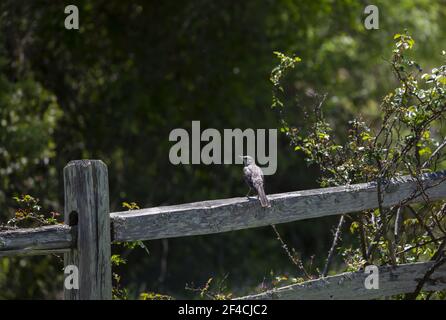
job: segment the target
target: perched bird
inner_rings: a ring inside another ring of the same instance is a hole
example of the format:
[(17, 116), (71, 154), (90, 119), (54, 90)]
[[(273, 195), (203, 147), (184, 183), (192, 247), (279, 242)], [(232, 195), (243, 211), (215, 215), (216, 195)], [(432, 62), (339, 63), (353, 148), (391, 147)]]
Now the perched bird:
[(271, 207), (270, 203), (265, 193), (264, 188), (264, 177), (261, 168), (256, 165), (254, 159), (250, 156), (240, 156), (243, 160), (244, 166), (243, 171), (245, 180), (249, 187), (248, 193), (246, 196), (248, 197), (252, 189), (256, 189), (262, 207)]

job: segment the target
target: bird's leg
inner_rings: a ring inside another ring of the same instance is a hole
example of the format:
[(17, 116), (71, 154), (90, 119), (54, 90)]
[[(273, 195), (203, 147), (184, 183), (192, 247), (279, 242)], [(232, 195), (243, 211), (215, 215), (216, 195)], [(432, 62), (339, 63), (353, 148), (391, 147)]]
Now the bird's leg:
[(246, 196), (249, 200), (249, 196), (250, 194), (252, 189), (250, 188), (249, 187), (248, 194), (247, 192)]

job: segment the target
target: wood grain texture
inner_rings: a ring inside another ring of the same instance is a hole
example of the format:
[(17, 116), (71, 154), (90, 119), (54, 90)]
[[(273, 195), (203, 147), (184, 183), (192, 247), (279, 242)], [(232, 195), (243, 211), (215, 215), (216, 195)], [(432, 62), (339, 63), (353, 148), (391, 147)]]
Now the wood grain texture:
[(109, 205), (108, 176), (106, 164), (98, 160), (81, 160), (70, 162), (64, 169), (65, 203), (65, 224), (73, 223), (73, 214), (77, 214), (77, 237), (76, 248), (65, 254), (64, 265), (77, 265), (79, 272), (79, 290), (63, 288), (65, 299), (74, 300), (88, 300), (111, 299), (111, 251)]
[[(366, 289), (364, 285), (365, 278), (369, 275), (362, 271), (345, 273), (320, 279), (308, 281), (300, 284), (291, 285), (264, 292), (264, 293), (237, 298), (236, 300), (269, 300), (274, 299), (293, 300), (365, 300), (376, 299), (404, 293), (410, 293), (414, 291), (417, 285), (434, 262), (423, 262), (419, 263), (399, 265), (395, 267), (389, 266), (384, 266), (379, 268), (379, 289)], [(446, 264), (444, 264), (436, 270), (425, 284), (422, 290), (429, 290), (433, 291), (446, 289)]]
[[(262, 208), (257, 198), (236, 198), (192, 203), (179, 205), (159, 207), (123, 212), (116, 212), (111, 214), (113, 235), (113, 241), (132, 241), (209, 234), (263, 226), (339, 214), (357, 212), (378, 207), (377, 188), (376, 183), (366, 183), (347, 186), (300, 191), (269, 195), (272, 208)], [(397, 204), (417, 192), (418, 186), (412, 177), (402, 177), (387, 184), (383, 196), (384, 206), (389, 207)], [(445, 172), (424, 174), (420, 179), (424, 185), (430, 187), (426, 192), (432, 201), (446, 197), (446, 183), (442, 183), (446, 178)], [(421, 201), (420, 196), (413, 201)]]
[(68, 251), (73, 245), (73, 241), (72, 228), (66, 225), (55, 225), (53, 226), (46, 226), (37, 228), (10, 230), (0, 232), (0, 257), (18, 255), (36, 255)]

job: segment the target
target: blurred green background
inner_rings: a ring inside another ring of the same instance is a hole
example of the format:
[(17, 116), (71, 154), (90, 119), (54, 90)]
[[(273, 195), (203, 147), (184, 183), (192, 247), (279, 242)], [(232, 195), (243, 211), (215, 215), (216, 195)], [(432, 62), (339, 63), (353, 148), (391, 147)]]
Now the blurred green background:
[[(272, 51), (299, 55), (302, 60), (292, 77), (292, 85), (297, 97), (296, 108), (291, 112), (297, 121), (302, 115), (298, 106), (312, 104), (311, 92), (327, 93), (326, 112), (340, 132), (352, 115), (375, 116), (380, 100), (396, 84), (386, 59), (391, 56), (393, 35), (407, 29), (416, 41), (414, 53), (423, 68), (429, 69), (441, 62), (441, 50), (446, 48), (446, 0), (374, 1), (379, 10), (379, 30), (364, 30), (366, 1), (341, 0), (189, 1), (45, 1), (2, 0), (0, 4), (0, 221), (4, 222), (14, 214), (15, 204), (11, 197), (21, 194), (30, 194), (39, 198), (45, 210), (63, 211), (62, 169), (68, 161), (75, 159), (102, 159), (109, 167), (111, 210), (122, 211), (121, 203), (135, 201), (142, 207), (148, 207), (238, 196), (243, 196), (247, 190), (238, 165), (190, 165), (174, 166), (169, 163), (169, 132), (175, 128), (190, 129), (192, 120), (201, 120), (201, 128), (279, 128), (278, 115), (270, 109), (271, 97), (270, 71), (278, 62)], [(201, 286), (211, 277), (226, 280), (227, 289), (237, 295), (253, 292), (276, 275), (299, 275), (299, 271), (289, 261), (270, 227), (213, 235), (146, 242), (150, 255), (141, 249), (129, 250), (113, 248), (129, 261), (115, 269), (122, 277), (122, 286), (128, 288), (130, 298), (137, 298), (141, 291), (151, 291), (172, 295), (177, 298), (196, 297), (196, 293), (185, 289), (186, 284)], [(0, 258), (0, 298), (60, 298), (63, 281), (62, 262), (56, 257)], [(314, 254), (313, 272), (322, 267), (331, 241), (335, 217), (279, 225), (278, 229), (287, 243), (298, 251), (307, 266)], [(277, 174), (267, 177), (267, 194), (317, 187), (317, 168), (308, 168), (301, 155), (292, 150), (285, 136), (279, 137)], [(69, 4), (78, 5), (80, 17), (80, 30), (66, 30), (64, 8)], [(333, 270), (343, 268), (338, 258)]]

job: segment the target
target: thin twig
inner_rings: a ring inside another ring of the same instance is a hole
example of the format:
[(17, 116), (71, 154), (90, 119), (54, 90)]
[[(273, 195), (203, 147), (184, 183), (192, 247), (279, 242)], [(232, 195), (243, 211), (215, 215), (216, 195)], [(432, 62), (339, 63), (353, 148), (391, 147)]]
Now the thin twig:
[(300, 259), (299, 259), (294, 255), (291, 253), (287, 245), (282, 238), (275, 225), (271, 225), (272, 228), (276, 235), (277, 239), (281, 244), (282, 247), (288, 256), (291, 262), (299, 268), (305, 275), (308, 279), (312, 279), (311, 275), (307, 272)]
[(425, 161), (422, 166), (422, 169), (424, 169), (429, 165), (430, 165), (432, 161), (437, 155), (446, 145), (446, 137), (443, 141), (436, 149), (431, 155), (428, 160)]
[(322, 277), (326, 277), (328, 273), (328, 270), (334, 255), (336, 247), (340, 238), (342, 226), (343, 226), (345, 219), (344, 220), (344, 215), (342, 215), (339, 220), (332, 244), (328, 254), (325, 266), (323, 270)]

